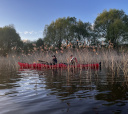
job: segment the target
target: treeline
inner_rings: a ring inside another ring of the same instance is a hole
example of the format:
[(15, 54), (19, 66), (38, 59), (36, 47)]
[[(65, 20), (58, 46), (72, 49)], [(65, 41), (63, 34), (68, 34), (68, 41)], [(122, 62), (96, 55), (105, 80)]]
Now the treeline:
[(57, 46), (59, 49), (61, 46), (61, 44), (65, 43), (69, 44), (69, 42), (83, 41), (81, 42), (87, 41), (90, 43), (88, 44), (98, 45), (99, 41), (99, 38), (104, 38), (106, 39), (105, 42), (113, 44), (114, 47), (117, 46), (123, 42), (127, 41), (128, 39), (128, 17), (123, 10), (110, 9), (109, 11), (104, 10), (101, 14), (98, 15), (93, 25), (91, 23), (87, 22), (82, 22), (81, 20), (77, 21), (75, 17), (60, 18), (55, 21), (55, 22), (53, 21), (50, 25), (46, 25), (45, 27), (44, 34), (44, 42), (49, 46)]
[(41, 51), (52, 49), (59, 49), (66, 48), (66, 46), (69, 46), (74, 48), (78, 47), (79, 43), (85, 47), (87, 46), (85, 45), (93, 45), (98, 46), (99, 44), (99, 39), (101, 38), (105, 38), (105, 42), (110, 44), (111, 43), (114, 47), (118, 46), (123, 43), (126, 43), (128, 40), (128, 17), (123, 10), (111, 9), (109, 11), (105, 10), (97, 16), (93, 25), (91, 23), (87, 22), (83, 22), (80, 20), (78, 20), (74, 17), (69, 17), (59, 18), (51, 23), (51, 24), (45, 26), (43, 34), (44, 38), (39, 38), (37, 41), (33, 42), (23, 42), (13, 26), (11, 25), (0, 28), (0, 54), (3, 55), (14, 52), (21, 53), (19, 52), (27, 53), (32, 52), (35, 50), (43, 50)]
[(43, 42), (42, 38), (40, 38), (36, 41), (33, 42), (29, 41), (25, 41), (27, 42), (22, 41), (19, 35), (16, 31), (13, 25), (8, 25), (10, 26), (6, 26), (2, 28), (0, 28), (0, 55), (2, 55), (6, 56), (11, 53), (13, 53), (13, 52), (18, 54), (19, 53), (30, 53), (36, 50), (39, 50), (39, 48), (42, 49), (44, 48), (44, 40)]

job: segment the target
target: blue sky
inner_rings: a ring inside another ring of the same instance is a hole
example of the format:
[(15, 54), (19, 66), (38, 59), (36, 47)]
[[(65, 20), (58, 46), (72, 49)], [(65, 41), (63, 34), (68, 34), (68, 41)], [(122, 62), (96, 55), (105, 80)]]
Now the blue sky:
[(122, 9), (128, 16), (128, 0), (0, 0), (0, 27), (6, 26), (7, 25), (12, 24), (14, 25), (16, 30), (19, 34), (22, 40), (23, 39), (28, 39), (32, 41), (36, 40), (39, 38), (43, 38), (43, 33), (45, 25), (49, 24), (59, 18), (64, 17), (70, 16), (71, 17), (76, 17), (78, 21), (79, 19), (83, 21), (83, 22), (87, 22), (94, 23), (95, 20), (98, 14), (103, 12), (104, 9), (108, 10), (111, 9), (117, 9), (121, 10)]

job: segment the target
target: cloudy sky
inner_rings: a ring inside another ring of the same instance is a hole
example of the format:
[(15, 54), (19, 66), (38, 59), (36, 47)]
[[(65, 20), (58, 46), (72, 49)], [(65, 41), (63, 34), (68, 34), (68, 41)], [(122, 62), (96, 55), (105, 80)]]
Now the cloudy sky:
[(36, 40), (39, 38), (43, 38), (43, 33), (45, 25), (49, 24), (59, 18), (70, 16), (71, 17), (76, 17), (78, 21), (79, 19), (83, 21), (84, 22), (89, 22), (93, 24), (98, 14), (103, 12), (102, 11), (105, 9), (107, 10), (112, 9), (117, 9), (121, 10), (122, 9), (128, 16), (128, 0), (0, 0), (0, 27), (3, 27), (7, 25), (12, 24), (14, 25), (16, 30), (19, 34), (21, 38), (21, 39), (25, 39), (32, 40), (30, 41)]

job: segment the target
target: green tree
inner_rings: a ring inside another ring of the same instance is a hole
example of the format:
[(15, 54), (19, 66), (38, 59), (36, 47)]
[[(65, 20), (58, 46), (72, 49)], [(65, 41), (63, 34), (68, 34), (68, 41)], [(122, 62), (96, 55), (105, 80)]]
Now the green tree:
[(85, 40), (89, 35), (89, 27), (92, 25), (89, 23), (85, 23), (80, 20), (79, 20), (76, 25), (76, 31), (75, 29), (76, 37), (78, 40)]
[(44, 40), (45, 44), (49, 46), (54, 45), (56, 45), (56, 36), (55, 23), (53, 22), (48, 26), (49, 25), (45, 25), (44, 34)]
[(66, 18), (61, 18), (57, 19), (54, 23), (53, 21), (49, 26), (47, 25), (45, 26), (44, 35), (45, 36), (44, 39), (45, 43), (49, 46), (51, 45), (56, 46), (59, 48), (60, 48), (62, 43), (64, 40), (65, 39), (66, 39), (67, 34), (68, 34), (66, 30), (67, 25)]
[(36, 42), (36, 46), (38, 47), (42, 46), (44, 49), (44, 40), (43, 42), (42, 38), (39, 38)]
[(4, 53), (8, 53), (9, 52), (13, 49), (15, 48), (16, 49), (20, 48), (21, 46), (22, 48), (23, 42), (21, 40), (19, 35), (16, 31), (13, 25), (8, 25), (10, 26), (6, 26), (2, 28), (0, 28), (0, 50), (4, 52)]
[(59, 48), (60, 48), (62, 43), (67, 43), (68, 46), (68, 43), (74, 41), (74, 40), (76, 41), (77, 39), (82, 41), (89, 37), (90, 33), (89, 32), (91, 25), (90, 23), (84, 23), (81, 21), (77, 22), (75, 17), (66, 17), (68, 18), (63, 17), (65, 18), (60, 18), (56, 20), (57, 21), (51, 23), (50, 25), (46, 25), (45, 27), (44, 34), (44, 41), (49, 47), (50, 45), (57, 46)]
[(77, 22), (75, 17), (67, 17), (65, 20), (65, 26), (64, 31), (65, 35), (65, 39), (64, 39), (68, 46), (69, 42), (71, 42), (75, 37), (75, 33), (74, 35), (75, 31), (75, 28), (77, 27), (75, 27)]
[[(36, 43), (35, 42), (27, 41), (23, 43), (23, 48), (22, 49), (26, 55), (27, 54), (33, 52), (34, 48), (34, 45), (32, 45)], [(36, 48), (36, 45), (35, 46)]]
[(124, 12), (123, 10), (111, 9), (108, 11), (104, 10), (101, 14), (99, 14), (95, 21), (95, 30), (98, 34), (98, 36), (106, 38), (106, 41), (111, 41), (114, 45), (115, 46), (119, 44), (119, 42), (126, 40), (128, 40), (128, 17)]

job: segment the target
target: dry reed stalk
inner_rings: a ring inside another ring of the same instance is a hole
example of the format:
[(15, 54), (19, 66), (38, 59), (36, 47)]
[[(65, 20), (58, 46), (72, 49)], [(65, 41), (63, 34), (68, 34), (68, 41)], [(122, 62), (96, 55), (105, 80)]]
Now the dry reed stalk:
[[(128, 55), (127, 53), (123, 53), (119, 54), (114, 50), (104, 50), (106, 49), (99, 50), (96, 52), (93, 52), (93, 51), (86, 48), (81, 50), (75, 49), (76, 50), (70, 49), (68, 49), (62, 53), (58, 51), (57, 52), (56, 54), (54, 52), (50, 51), (42, 52), (43, 51), (37, 52), (35, 52), (31, 54), (26, 55), (22, 53), (21, 55), (8, 55), (8, 57), (0, 57), (0, 69), (4, 68), (4, 69), (8, 70), (17, 69), (19, 68), (18, 62), (33, 63), (33, 62), (37, 63), (38, 60), (42, 60), (46, 61), (51, 62), (52, 56), (53, 55), (55, 54), (57, 57), (58, 61), (58, 63), (60, 62), (69, 63), (70, 55), (74, 55), (78, 60), (81, 63), (87, 64), (90, 63), (102, 62), (103, 65), (101, 66), (109, 67), (110, 69), (110, 70), (114, 71), (117, 66), (118, 71), (119, 73), (119, 69), (123, 70), (124, 74), (127, 75), (128, 73)], [(68, 68), (67, 67), (69, 73), (69, 66)], [(97, 55), (96, 53), (97, 53), (99, 54)]]

